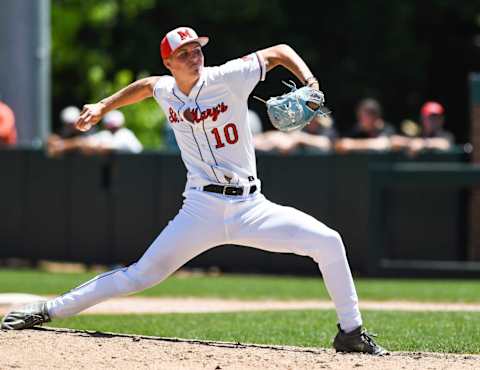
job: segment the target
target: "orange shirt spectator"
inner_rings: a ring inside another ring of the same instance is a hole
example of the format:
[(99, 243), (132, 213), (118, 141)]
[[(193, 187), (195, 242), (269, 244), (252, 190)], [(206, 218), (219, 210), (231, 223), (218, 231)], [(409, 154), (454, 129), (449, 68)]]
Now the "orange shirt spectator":
[(17, 137), (15, 123), (15, 117), (13, 111), (4, 103), (0, 101), (0, 146), (9, 145), (15, 145), (17, 141)]

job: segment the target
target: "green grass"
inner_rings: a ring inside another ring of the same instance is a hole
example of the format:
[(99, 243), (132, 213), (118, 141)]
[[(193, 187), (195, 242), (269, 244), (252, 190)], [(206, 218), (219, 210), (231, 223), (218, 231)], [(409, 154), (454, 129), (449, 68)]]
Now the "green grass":
[[(273, 299), (288, 300), (328, 298), (324, 285), (320, 278), (310, 278), (243, 275), (224, 275), (219, 277), (199, 276), (184, 277), (173, 276), (162, 283), (137, 295), (143, 296), (198, 297), (212, 297), (246, 299)], [(442, 302), (480, 302), (480, 283), (475, 280), (425, 280), (375, 279), (356, 279), (357, 290), (361, 300), (408, 300)], [(31, 270), (16, 270), (2, 269), (0, 273), (0, 293), (13, 292), (20, 292), (43, 295), (57, 295), (67, 291), (96, 275), (91, 273), (53, 273)]]
[[(299, 311), (195, 314), (131, 315), (84, 315), (52, 322), (49, 326), (65, 327), (79, 329), (169, 337), (237, 342), (246, 343), (276, 344), (315, 347), (329, 347), (336, 332), (335, 323), (337, 318), (332, 310), (324, 311)], [(367, 328), (372, 332), (379, 334), (376, 340), (391, 351), (424, 351), (458, 353), (480, 353), (480, 313), (436, 313), (364, 311), (363, 315)]]
[[(171, 337), (191, 338), (249, 343), (280, 344), (303, 346), (329, 347), (335, 332), (335, 313), (330, 310), (312, 311), (287, 311), (232, 313), (137, 315), (82, 315), (67, 319), (55, 321), (50, 325), (61, 327)], [(363, 315), (367, 328), (380, 334), (378, 341), (389, 349), (397, 351), (423, 351), (469, 353), (480, 353), (480, 313), (458, 312), (453, 313), (431, 312), (402, 312), (364, 311)], [(184, 277), (174, 276), (157, 286), (138, 294), (143, 296), (194, 297), (213, 297), (247, 299), (282, 299), (286, 300), (328, 298), (321, 279), (288, 277), (224, 275), (219, 277), (199, 276)], [(426, 280), (356, 279), (360, 299), (383, 300), (406, 300), (448, 302), (480, 302), (480, 284), (474, 280)], [(0, 292), (21, 292), (37, 294), (60, 294), (93, 277), (92, 273), (52, 273), (30, 270), (5, 270), (0, 270)]]

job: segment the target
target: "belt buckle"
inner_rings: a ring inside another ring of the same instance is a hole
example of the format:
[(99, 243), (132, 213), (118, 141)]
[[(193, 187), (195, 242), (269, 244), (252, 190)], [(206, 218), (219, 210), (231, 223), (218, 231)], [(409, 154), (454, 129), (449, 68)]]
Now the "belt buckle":
[[(232, 186), (225, 186), (223, 190), (223, 195), (242, 195), (243, 193), (243, 188), (241, 187), (237, 187), (239, 188)], [(228, 192), (230, 188), (230, 193), (228, 193)]]

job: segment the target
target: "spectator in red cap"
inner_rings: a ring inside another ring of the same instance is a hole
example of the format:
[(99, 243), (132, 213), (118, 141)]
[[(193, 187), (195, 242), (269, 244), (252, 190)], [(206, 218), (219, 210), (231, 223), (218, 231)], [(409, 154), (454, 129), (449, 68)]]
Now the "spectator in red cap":
[(418, 151), (424, 149), (449, 150), (454, 144), (455, 140), (453, 134), (443, 129), (445, 118), (445, 109), (440, 103), (432, 101), (428, 101), (421, 107), (421, 118), (422, 126), (421, 139), (414, 140), (410, 147), (410, 151)]
[(440, 103), (433, 101), (428, 101), (422, 105), (420, 111), (421, 127), (417, 136), (412, 138), (403, 137), (397, 138), (395, 147), (398, 149), (406, 149), (410, 155), (415, 155), (423, 151), (430, 150), (436, 150), (445, 151), (451, 149), (455, 142), (454, 135), (443, 128), (445, 120), (445, 109)]
[(443, 106), (437, 102), (429, 101), (424, 104), (421, 109), (422, 129), (422, 134), (423, 138), (443, 138), (446, 142), (446, 144), (440, 147), (444, 147), (447, 145), (453, 145), (455, 140), (453, 134), (443, 129), (445, 117), (444, 115), (445, 111)]
[(17, 141), (17, 136), (15, 122), (15, 117), (13, 112), (8, 105), (0, 101), (0, 148), (3, 147), (15, 145)]

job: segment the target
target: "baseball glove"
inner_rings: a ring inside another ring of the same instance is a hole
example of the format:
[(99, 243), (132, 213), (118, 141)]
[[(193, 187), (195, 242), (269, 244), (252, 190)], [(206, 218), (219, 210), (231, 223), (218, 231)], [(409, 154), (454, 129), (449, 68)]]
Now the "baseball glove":
[(289, 83), (282, 81), (286, 86), (290, 87), (291, 91), (283, 95), (271, 98), (266, 101), (255, 97), (266, 104), (268, 115), (274, 127), (285, 132), (300, 129), (309, 124), (315, 115), (328, 115), (329, 111), (321, 110), (325, 102), (324, 95), (321, 91), (305, 86), (298, 89), (293, 81)]

